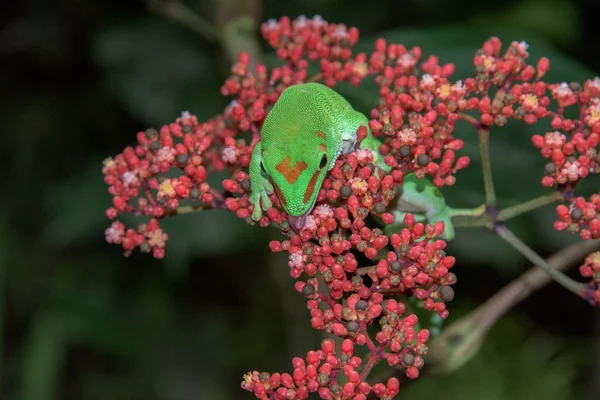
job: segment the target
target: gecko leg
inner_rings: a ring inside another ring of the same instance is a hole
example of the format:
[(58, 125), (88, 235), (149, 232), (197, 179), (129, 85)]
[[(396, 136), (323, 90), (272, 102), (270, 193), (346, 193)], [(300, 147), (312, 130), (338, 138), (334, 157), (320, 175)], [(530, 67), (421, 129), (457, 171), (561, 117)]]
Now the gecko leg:
[(274, 191), (273, 185), (269, 181), (268, 177), (262, 168), (262, 152), (261, 141), (255, 147), (252, 154), (249, 168), (249, 172), (251, 184), (251, 193), (249, 197), (249, 201), (254, 207), (252, 215), (252, 219), (255, 221), (259, 221), (262, 217), (262, 210), (266, 211), (273, 206), (269, 197)]

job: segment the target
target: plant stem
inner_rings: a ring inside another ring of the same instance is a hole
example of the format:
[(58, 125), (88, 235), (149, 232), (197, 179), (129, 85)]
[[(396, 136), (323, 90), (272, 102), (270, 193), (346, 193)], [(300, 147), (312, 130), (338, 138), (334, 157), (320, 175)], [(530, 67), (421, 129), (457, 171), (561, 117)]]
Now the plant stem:
[(359, 321), (360, 332), (365, 336), (366, 340), (366, 345), (370, 352), (374, 352), (376, 349), (376, 347), (374, 343), (370, 337), (368, 333), (367, 326), (365, 321), (361, 321), (360, 323)]
[(474, 117), (464, 113), (458, 113), (458, 118), (463, 120), (467, 122), (477, 129), (481, 129), (481, 125), (479, 121)]
[(209, 22), (201, 17), (189, 7), (178, 1), (162, 0), (147, 0), (147, 3), (150, 10), (158, 14), (164, 15), (168, 19), (178, 23), (198, 34), (208, 41), (214, 43), (219, 42), (220, 36), (217, 28)]
[(197, 212), (204, 210), (204, 209), (203, 205), (199, 204), (195, 205), (181, 206), (172, 211), (167, 212), (168, 215), (173, 215), (171, 216), (188, 214), (190, 213)]
[(491, 229), (493, 227), (493, 223), (487, 214), (479, 216), (461, 216), (453, 217), (452, 220), (454, 227), (468, 227), (472, 228), (481, 227), (486, 227)]
[(330, 296), (328, 296), (323, 293), (319, 293), (319, 299), (327, 304), (331, 310), (333, 310), (335, 304), (333, 300)]
[(490, 132), (488, 127), (481, 127), (477, 130), (479, 139), (479, 148), (481, 159), (484, 183), (486, 206), (492, 208), (496, 208), (496, 197), (491, 168), (490, 145), (489, 134)]
[(497, 221), (505, 221), (515, 217), (519, 215), (542, 207), (563, 199), (563, 195), (556, 191), (550, 193), (510, 207), (504, 209), (500, 211), (497, 216)]
[(484, 214), (486, 210), (486, 209), (485, 205), (480, 205), (480, 206), (473, 208), (458, 208), (460, 209), (448, 207), (449, 209), (449, 213), (451, 217), (458, 216), (469, 216), (478, 217)]
[(374, 351), (371, 351), (367, 361), (363, 366), (360, 373), (359, 377), (359, 381), (361, 382), (365, 381), (367, 377), (373, 368), (381, 358), (381, 354), (385, 346), (382, 345)]
[[(499, 291), (466, 316), (453, 323), (443, 330), (442, 334), (429, 343), (429, 352), (427, 356), (428, 372), (433, 373), (450, 373), (462, 367), (469, 359), (476, 354), (484, 339), (487, 332), (508, 310), (551, 281), (550, 275), (540, 268), (533, 267)], [(591, 252), (600, 249), (600, 240), (579, 242), (563, 249), (543, 261), (555, 271), (565, 270), (573, 264), (575, 260), (581, 259)]]
[(307, 79), (307, 82), (317, 82), (322, 79), (322, 73), (318, 73)]
[(220, 32), (220, 43), (226, 58), (227, 63), (231, 64), (237, 61), (241, 52), (246, 52), (250, 58), (249, 71), (254, 71), (257, 64), (263, 63), (263, 56), (258, 34), (259, 26), (259, 22), (261, 18), (262, 4), (261, 0), (213, 0), (212, 5), (215, 23)]
[(541, 268), (552, 278), (558, 283), (565, 288), (579, 296), (580, 296), (585, 286), (584, 284), (574, 281), (558, 270), (553, 268), (552, 266), (524, 243), (505, 226), (501, 225), (496, 227), (495, 232), (504, 240), (517, 250), (531, 262)]
[(360, 276), (368, 274), (368, 273), (370, 269), (375, 267), (377, 265), (372, 265), (368, 266), (362, 267), (356, 269), (354, 273)]

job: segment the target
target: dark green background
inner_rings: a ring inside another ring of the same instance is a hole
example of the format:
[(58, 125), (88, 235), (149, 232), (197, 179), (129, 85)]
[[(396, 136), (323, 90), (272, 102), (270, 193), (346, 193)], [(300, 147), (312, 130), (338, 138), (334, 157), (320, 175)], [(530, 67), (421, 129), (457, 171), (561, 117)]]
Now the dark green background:
[[(0, 274), (1, 314), (0, 398), (26, 400), (91, 399), (250, 399), (254, 396), (239, 389), (240, 378), (247, 370), (289, 371), (291, 358), (318, 346), (321, 336), (311, 329), (303, 298), (295, 293), (284, 256), (268, 252), (267, 240), (280, 237), (278, 231), (247, 226), (233, 214), (217, 211), (184, 216), (163, 222), (170, 237), (164, 261), (137, 254), (124, 259), (118, 246), (104, 243), (104, 230), (109, 224), (103, 213), (111, 202), (101, 175), (101, 161), (134, 142), (136, 131), (170, 122), (186, 109), (205, 119), (221, 111), (229, 100), (219, 96), (219, 87), (228, 74), (218, 48), (188, 30), (147, 11), (143, 1), (64, 0), (53, 2), (30, 0), (0, 4), (0, 71), (2, 147), (0, 213)], [(407, 1), (307, 0), (288, 3), (265, 0), (261, 18), (320, 14), (332, 22), (341, 22), (361, 28), (360, 50), (370, 51), (375, 37), (422, 47), (425, 56), (433, 53), (457, 66), (456, 79), (470, 75), (473, 52), (492, 34), (506, 41), (527, 40), (533, 60), (546, 55), (552, 60), (548, 79), (556, 82), (592, 79), (600, 69), (596, 1), (534, 0), (503, 2), (420, 0)], [(455, 374), (444, 378), (424, 377), (402, 390), (398, 398), (491, 399), (594, 399), (599, 398), (597, 338), (600, 320), (591, 307), (556, 285), (550, 285), (521, 304), (494, 328), (480, 355)], [(472, 309), (530, 266), (525, 260), (491, 234), (478, 230), (461, 230), (448, 251), (457, 257), (457, 297), (451, 306), (451, 320)], [(532, 128), (514, 122), (492, 134), (493, 167), (502, 207), (545, 193), (539, 182), (544, 162), (530, 143), (531, 134), (549, 129), (545, 123)], [(510, 222), (509, 226), (544, 257), (578, 239), (552, 230), (553, 207), (549, 207)], [(472, 156), (472, 167), (458, 174), (458, 185), (446, 193), (454, 206), (474, 207), (483, 201), (474, 132), (462, 124), (456, 134), (467, 142), (463, 153)], [(365, 112), (377, 97), (371, 85), (343, 92)], [(206, 0), (190, 4), (210, 18)]]

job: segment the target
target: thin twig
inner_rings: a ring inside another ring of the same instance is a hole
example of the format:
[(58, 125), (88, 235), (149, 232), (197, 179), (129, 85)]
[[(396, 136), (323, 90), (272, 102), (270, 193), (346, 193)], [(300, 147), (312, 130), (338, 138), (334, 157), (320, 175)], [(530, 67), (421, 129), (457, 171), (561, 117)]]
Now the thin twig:
[(556, 202), (562, 200), (564, 197), (560, 192), (554, 191), (553, 192), (525, 202), (504, 209), (500, 211), (497, 216), (497, 221), (505, 221), (527, 212), (531, 211)]
[(376, 350), (371, 351), (367, 361), (363, 366), (360, 373), (359, 381), (361, 382), (365, 381), (371, 371), (380, 359), (385, 345), (380, 345)]
[(163, 15), (170, 20), (176, 22), (198, 34), (208, 41), (214, 43), (218, 42), (220, 38), (219, 32), (216, 26), (204, 19), (190, 8), (179, 1), (167, 0), (147, 0), (147, 3), (150, 10), (158, 14)]
[(449, 207), (449, 215), (452, 217), (460, 216), (473, 217), (479, 217), (485, 214), (486, 210), (485, 204), (474, 208), (453, 208)]
[[(470, 358), (476, 354), (483, 341), (488, 330), (509, 310), (540, 288), (552, 281), (550, 275), (540, 268), (533, 267), (499, 291), (469, 314), (445, 328), (440, 336), (429, 342), (429, 352), (427, 357), (428, 373), (450, 373), (463, 366)], [(572, 266), (576, 261), (582, 259), (591, 252), (600, 249), (600, 240), (579, 242), (563, 249), (543, 261), (556, 272), (563, 271)]]
[(322, 77), (322, 73), (318, 73), (307, 79), (307, 82), (311, 83), (312, 82), (317, 82), (321, 80), (323, 76)]
[(525, 258), (545, 271), (553, 279), (562, 286), (580, 297), (585, 286), (586, 285), (575, 281), (553, 267), (523, 242), (504, 225), (501, 225), (495, 228), (497, 235), (521, 253)]
[(492, 174), (490, 150), (490, 132), (488, 127), (482, 127), (477, 130), (479, 139), (479, 148), (481, 159), (486, 203), (487, 207), (492, 208), (496, 207), (496, 196)]
[(170, 216), (181, 215), (197, 212), (204, 210), (204, 208), (203, 204), (195, 204), (197, 205), (180, 206), (173, 210), (168, 210), (167, 209), (166, 214)]

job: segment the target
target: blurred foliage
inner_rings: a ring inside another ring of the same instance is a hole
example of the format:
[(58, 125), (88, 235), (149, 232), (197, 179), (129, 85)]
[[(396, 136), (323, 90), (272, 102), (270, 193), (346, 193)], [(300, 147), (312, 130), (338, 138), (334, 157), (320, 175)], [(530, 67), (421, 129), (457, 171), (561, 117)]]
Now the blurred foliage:
[(534, 331), (527, 321), (519, 317), (506, 318), (492, 329), (490, 339), (486, 341), (477, 355), (462, 368), (451, 375), (441, 376), (423, 376), (417, 384), (409, 384), (405, 389), (403, 395), (407, 398), (437, 398), (469, 400), (501, 400), (505, 399), (522, 400), (541, 398), (548, 400), (566, 400), (574, 398), (572, 388), (577, 378), (575, 371), (583, 366), (581, 361), (585, 350), (580, 343), (564, 343), (558, 338), (543, 332)]
[[(101, 175), (101, 161), (133, 142), (137, 131), (169, 122), (186, 109), (205, 119), (221, 111), (229, 101), (219, 95), (219, 87), (226, 75), (218, 48), (183, 28), (147, 11), (143, 2), (121, 2), (116, 0), (64, 1), (52, 6), (40, 0), (2, 4), (0, 40), (0, 89), (5, 96), (0, 114), (3, 130), (0, 171), (5, 178), (0, 204), (0, 308), (2, 312), (0, 365), (1, 399), (44, 400), (250, 398), (238, 387), (242, 374), (250, 369), (289, 371), (291, 358), (319, 345), (320, 335), (311, 329), (303, 300), (295, 294), (283, 256), (269, 253), (267, 243), (279, 233), (250, 226), (229, 213), (215, 211), (174, 218), (164, 223), (170, 237), (164, 261), (137, 254), (124, 259), (118, 247), (104, 243), (105, 209), (111, 202)], [(328, 20), (359, 26), (362, 37), (358, 50), (369, 51), (376, 37), (423, 47), (424, 55), (437, 54), (442, 62), (455, 62), (457, 79), (469, 75), (474, 51), (488, 36), (528, 41), (533, 61), (543, 55), (551, 58), (551, 81), (585, 80), (600, 69), (599, 54), (585, 50), (593, 43), (595, 24), (588, 3), (535, 0), (496, 2), (422, 0), (365, 2), (356, 0), (305, 0), (288, 3), (265, 0), (261, 18), (320, 14)], [(481, 353), (463, 369), (446, 378), (426, 377), (407, 385), (405, 396), (496, 399), (537, 397), (551, 399), (583, 398), (592, 361), (578, 350), (593, 345), (592, 311), (582, 302), (553, 285), (528, 300), (493, 330)], [(472, 308), (528, 267), (522, 258), (492, 235), (478, 230), (461, 230), (448, 251), (459, 259), (456, 307)], [(547, 128), (516, 123), (492, 132), (492, 149), (500, 206), (508, 206), (544, 193), (539, 181), (544, 163), (530, 143), (531, 133)], [(511, 221), (510, 227), (544, 256), (578, 239), (550, 229), (554, 216), (551, 206)], [(464, 124), (457, 134), (467, 142), (462, 153), (472, 157), (472, 166), (458, 175), (459, 184), (446, 192), (453, 206), (476, 206), (483, 200), (474, 132)], [(367, 111), (377, 95), (372, 83), (358, 89), (346, 86), (340, 90), (361, 110)], [(209, 1), (189, 1), (209, 19), (211, 10)], [(271, 52), (265, 56), (270, 66), (275, 62)]]

